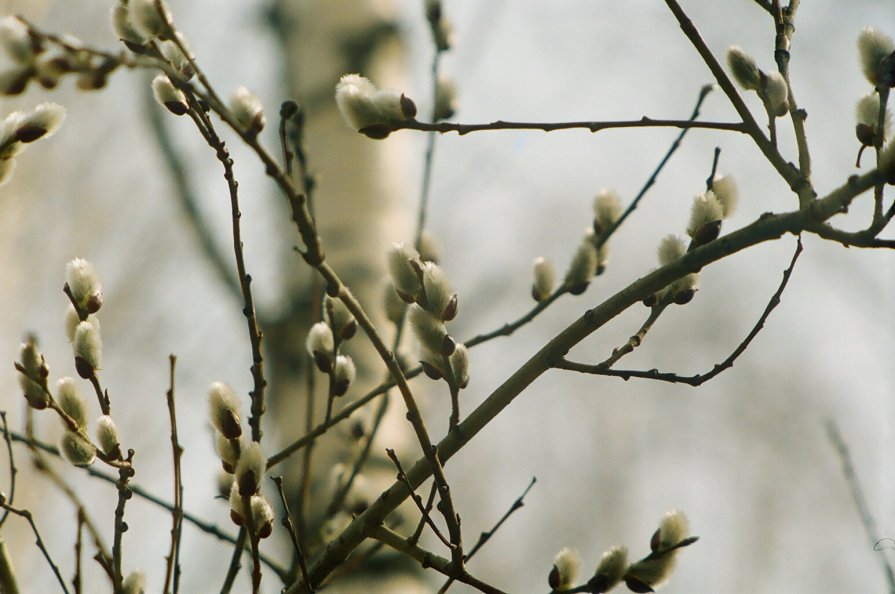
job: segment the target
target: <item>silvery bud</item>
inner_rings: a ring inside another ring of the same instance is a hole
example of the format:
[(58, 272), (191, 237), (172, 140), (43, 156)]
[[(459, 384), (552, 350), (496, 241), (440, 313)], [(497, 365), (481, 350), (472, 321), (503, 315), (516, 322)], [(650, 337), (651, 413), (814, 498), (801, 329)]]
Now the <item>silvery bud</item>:
[(328, 373), (332, 370), (335, 345), (332, 329), (324, 322), (317, 322), (310, 329), (306, 342), (306, 348), (308, 353), (314, 360), (316, 365), (321, 372)]
[(576, 550), (569, 548), (564, 548), (559, 551), (555, 557), (553, 566), (548, 578), (548, 585), (554, 590), (562, 591), (570, 589), (574, 587), (578, 577), (580, 565), (580, 557)]
[(102, 343), (98, 327), (89, 321), (83, 321), (76, 326), (73, 339), (73, 346), (76, 368), (80, 377), (84, 379), (90, 379), (94, 377), (97, 371), (101, 369), (102, 353)]
[(58, 403), (60, 407), (75, 423), (79, 429), (86, 429), (87, 425), (87, 411), (86, 404), (77, 387), (73, 379), (69, 377), (64, 377), (59, 379), (56, 386)]
[(238, 397), (229, 386), (221, 382), (214, 382), (208, 392), (209, 414), (212, 424), (221, 435), (227, 439), (238, 439), (242, 434), (240, 419), (240, 411), (241, 403)]
[(757, 91), (760, 87), (760, 72), (753, 58), (740, 48), (736, 46), (732, 46), (728, 48), (726, 56), (728, 66), (736, 82), (744, 89)]
[(534, 260), (533, 267), (533, 273), (532, 296), (537, 302), (541, 302), (547, 299), (553, 292), (555, 288), (556, 278), (555, 270), (551, 262), (542, 257), (539, 257)]
[(96, 455), (96, 450), (94, 445), (79, 434), (68, 430), (64, 432), (60, 445), (60, 449), (65, 459), (74, 465), (84, 467), (89, 466), (94, 462)]
[(257, 441), (252, 441), (249, 445), (242, 449), (235, 470), (235, 480), (239, 494), (243, 496), (252, 495), (258, 492), (266, 467), (266, 460), (263, 456), (260, 445)]
[(165, 74), (160, 74), (152, 80), (152, 88), (155, 100), (173, 114), (180, 116), (186, 114), (189, 110), (189, 105), (185, 94), (181, 90), (174, 86), (170, 79)]
[(266, 122), (263, 110), (263, 106), (258, 98), (245, 87), (241, 86), (236, 89), (232, 95), (230, 101), (230, 108), (235, 118), (239, 124), (245, 131), (251, 135), (257, 135), (264, 127)]

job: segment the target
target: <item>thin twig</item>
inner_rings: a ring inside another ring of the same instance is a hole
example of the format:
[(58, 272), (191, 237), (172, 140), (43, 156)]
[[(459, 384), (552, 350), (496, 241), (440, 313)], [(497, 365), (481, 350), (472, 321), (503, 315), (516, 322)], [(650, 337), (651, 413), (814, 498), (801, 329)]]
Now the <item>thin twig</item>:
[(387, 454), (397, 468), (397, 476), (398, 480), (405, 484), (410, 494), (410, 498), (415, 504), (421, 513), (423, 521), (427, 524), (438, 539), (449, 549), (453, 549), (452, 543), (443, 534), (431, 518), (419, 495), (416, 494), (412, 486), (409, 482), (399, 461), (393, 449), (386, 449)]
[(240, 559), (244, 550), (247, 533), (245, 526), (242, 526), (236, 539), (236, 545), (233, 551), (226, 576), (220, 592), (220, 594), (227, 594), (231, 591), (233, 584), (241, 566)]
[(649, 371), (619, 370), (610, 369), (602, 365), (588, 365), (572, 362), (563, 358), (556, 364), (556, 368), (592, 374), (621, 377), (626, 380), (632, 377), (687, 384), (695, 387), (707, 382), (727, 369), (731, 368), (734, 362), (748, 347), (751, 342), (763, 328), (771, 312), (780, 304), (782, 295), (788, 283), (796, 263), (803, 250), (800, 236), (788, 267), (783, 273), (782, 281), (770, 299), (765, 309), (750, 332), (729, 356), (723, 361), (715, 365), (711, 371), (691, 376), (683, 376), (672, 373), (664, 373), (654, 369)]
[[(190, 512), (183, 511), (183, 520), (191, 524), (201, 531), (223, 541), (233, 544), (237, 543), (238, 538), (226, 532), (216, 525), (201, 519)], [(47, 453), (60, 458), (61, 454), (57, 447), (35, 439), (29, 438), (14, 431), (10, 431), (12, 441), (22, 443), (30, 447)], [(173, 514), (174, 505), (155, 495), (138, 485), (132, 484), (128, 486), (134, 495), (168, 511)], [(288, 575), (288, 571), (273, 560), (262, 554), (261, 561), (277, 574), (280, 579), (285, 581)], [(92, 467), (88, 467), (83, 469), (88, 475), (112, 484), (118, 480), (113, 476)], [(80, 511), (84, 509), (76, 497), (74, 491), (52, 473), (51, 477), (70, 498), (74, 497), (73, 502)], [(88, 519), (87, 528), (95, 538), (99, 539), (99, 533), (92, 526)], [(49, 469), (45, 462), (38, 463)], [(97, 546), (102, 548), (101, 543), (97, 540)]]
[[(753, 246), (780, 238), (784, 233), (795, 233), (805, 228), (810, 222), (823, 221), (840, 212), (858, 196), (872, 188), (882, 176), (878, 169), (864, 175), (851, 177), (824, 197), (813, 202), (810, 208), (761, 216), (754, 222), (691, 251), (684, 256), (645, 275), (586, 312), (550, 340), (524, 363), (463, 420), (457, 430), (449, 433), (438, 444), (439, 457), (447, 461), (467, 444), (529, 386), (549, 369), (572, 348), (633, 305), (688, 274)], [(382, 494), (318, 555), (308, 568), (311, 583), (319, 583), (347, 558), (365, 537), (365, 528), (379, 523), (409, 496), (405, 485), (398, 481)], [(433, 467), (426, 456), (406, 471), (409, 482), (416, 487), (432, 476)], [(286, 588), (286, 594), (296, 594), (307, 591), (307, 586), (300, 579)]]
[(121, 588), (124, 577), (122, 572), (123, 546), (123, 535), (127, 528), (124, 517), (126, 503), (132, 496), (128, 483), (130, 479), (134, 474), (133, 465), (134, 449), (129, 449), (127, 453), (126, 464), (119, 468), (119, 478), (116, 484), (118, 492), (118, 500), (114, 514), (114, 523), (112, 557), (112, 565), (116, 591)]
[(181, 459), (183, 452), (178, 440), (174, 393), (175, 368), (176, 360), (175, 355), (169, 355), (170, 368), (169, 389), (166, 394), (166, 399), (171, 427), (171, 438), (174, 478), (174, 509), (172, 513), (171, 543), (168, 556), (166, 560), (166, 571), (163, 591), (167, 594), (173, 578), (173, 593), (176, 594), (178, 590), (180, 572), (179, 557), (181, 538), (183, 514), (183, 488), (181, 470)]
[(210, 226), (200, 207), (200, 201), (193, 187), (192, 181), (184, 164), (187, 160), (174, 143), (169, 132), (166, 116), (150, 92), (144, 94), (144, 112), (149, 122), (150, 128), (172, 181), (175, 196), (185, 215), (188, 223), (199, 241), (202, 251), (211, 267), (216, 272), (219, 279), (229, 292), (238, 299), (242, 298), (239, 280), (233, 275), (232, 268), (212, 235)]
[(658, 119), (645, 116), (636, 120), (556, 122), (519, 122), (498, 120), (490, 123), (478, 124), (464, 124), (452, 122), (427, 123), (416, 120), (409, 120), (390, 125), (389, 130), (400, 130), (404, 129), (443, 133), (455, 132), (462, 136), (474, 132), (508, 130), (537, 130), (547, 132), (575, 129), (584, 129), (594, 133), (611, 129), (668, 127), (684, 129), (694, 128), (748, 133), (747, 125), (737, 122), (708, 122), (674, 119)]
[(32, 513), (29, 510), (16, 508), (0, 500), (0, 506), (8, 512), (19, 516), (25, 518), (30, 525), (35, 538), (36, 544), (50, 566), (57, 579), (64, 593), (69, 594), (69, 591), (58, 567), (53, 560), (47, 548), (33, 519)]
[[(467, 561), (473, 557), (478, 550), (482, 548), (513, 513), (524, 506), (524, 499), (537, 481), (536, 477), (532, 477), (530, 482), (523, 492), (490, 530), (481, 533), (478, 540), (465, 556), (464, 560)], [(452, 576), (442, 585), (437, 594), (444, 594), (451, 586), (455, 580)]]
[(199, 130), (207, 134), (206, 139), (210, 147), (214, 149), (216, 157), (223, 167), (231, 204), (231, 221), (233, 241), (233, 248), (239, 283), (244, 303), (243, 314), (246, 320), (252, 355), (251, 373), (253, 380), (253, 387), (249, 394), (251, 399), (251, 415), (249, 421), (252, 431), (252, 441), (260, 441), (262, 436), (261, 419), (265, 409), (264, 396), (267, 383), (264, 374), (262, 347), (262, 334), (258, 324), (251, 287), (252, 278), (246, 271), (240, 222), (241, 216), (238, 195), (238, 184), (233, 173), (233, 161), (225, 144), (217, 135), (209, 118), (206, 117), (194, 98), (189, 113)]
[(300, 538), (295, 529), (295, 526), (291, 516), (286, 495), (283, 488), (283, 480), (282, 476), (270, 476), (271, 480), (276, 484), (278, 494), (284, 509), (284, 515), (280, 523), (286, 528), (292, 542), (295, 555), (303, 579), (307, 582), (308, 578), (307, 566), (301, 543)]
[[(849, 449), (838, 428), (834, 421), (830, 420), (826, 423), (827, 434), (840, 459), (843, 475), (847, 483), (870, 546), (874, 550), (878, 550), (877, 545), (880, 539), (875, 520), (868, 504), (853, 464)], [(887, 583), (890, 594), (895, 594), (895, 571), (884, 553), (878, 556)]]
[(80, 594), (82, 591), (82, 566), (83, 544), (83, 536), (85, 521), (85, 517), (81, 510), (78, 510), (77, 517), (77, 533), (75, 547), (75, 571), (72, 582), (75, 590), (75, 594)]
[[(18, 470), (16, 466), (10, 433), (7, 422), (6, 411), (0, 411), (0, 419), (2, 419), (3, 429), (3, 436), (7, 449), (9, 464), (9, 468), (10, 480), (8, 493), (5, 500), (9, 505), (14, 505), (16, 485), (16, 477)], [(8, 510), (4, 510), (2, 517), (0, 517), (0, 528), (2, 528), (10, 513)]]
[(502, 591), (472, 576), (464, 569), (456, 567), (452, 560), (448, 560), (422, 548), (416, 544), (411, 544), (401, 535), (382, 525), (370, 525), (365, 529), (366, 536), (373, 538), (416, 560), (425, 568), (432, 568), (446, 576), (451, 577), (480, 591), (490, 594), (502, 594)]

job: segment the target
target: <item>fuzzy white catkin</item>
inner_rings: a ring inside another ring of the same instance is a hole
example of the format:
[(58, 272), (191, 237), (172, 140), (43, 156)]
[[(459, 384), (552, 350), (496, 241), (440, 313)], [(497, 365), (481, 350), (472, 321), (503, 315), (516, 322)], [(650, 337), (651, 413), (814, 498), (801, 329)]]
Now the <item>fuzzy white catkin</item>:
[(78, 466), (89, 466), (94, 462), (96, 455), (95, 446), (77, 433), (70, 431), (65, 431), (60, 442), (60, 449), (64, 457), (72, 464)]
[[(864, 124), (871, 127), (875, 130), (878, 126), (880, 106), (880, 98), (877, 92), (873, 92), (861, 98), (856, 105), (856, 119), (859, 124)], [(884, 138), (888, 136), (891, 118), (891, 111), (886, 108), (883, 119), (883, 131), (882, 135)]]
[(139, 34), (146, 39), (153, 39), (164, 33), (171, 18), (170, 12), (165, 4), (164, 0), (130, 0), (129, 5), (129, 21)]
[(95, 324), (85, 321), (80, 323), (76, 326), (73, 338), (73, 348), (75, 356), (83, 360), (90, 368), (94, 373), (102, 368), (102, 343), (98, 328)]
[(242, 449), (235, 471), (236, 479), (240, 495), (251, 495), (256, 493), (260, 487), (266, 467), (266, 461), (261, 450), (260, 444), (253, 440), (249, 445)]
[(414, 114), (405, 114), (404, 102), (407, 100), (398, 92), (391, 90), (380, 90), (368, 79), (358, 74), (344, 74), (336, 87), (335, 98), (341, 114), (347, 125), (358, 131), (371, 126), (387, 124), (404, 120)]
[(760, 86), (760, 77), (759, 70), (753, 58), (738, 46), (732, 46), (727, 49), (726, 60), (729, 68), (736, 82), (743, 88), (747, 90), (758, 90)]
[(436, 84), (435, 91), (435, 102), (434, 115), (436, 121), (441, 120), (448, 119), (454, 116), (458, 108), (457, 91), (454, 80), (443, 74), (439, 74)]
[(314, 359), (317, 366), (322, 372), (329, 372), (332, 366), (335, 346), (335, 342), (332, 330), (326, 322), (316, 322), (310, 329), (306, 341), (306, 349), (310, 356)]
[(7, 16), (0, 19), (0, 45), (8, 56), (16, 62), (20, 64), (27, 64), (31, 62), (34, 56), (33, 46), (29, 35), (27, 26), (21, 20), (14, 16)]
[(128, 5), (118, 3), (112, 7), (110, 17), (113, 29), (120, 40), (126, 42), (137, 45), (142, 45), (146, 40), (136, 29), (132, 24), (130, 18), (130, 11)]
[(122, 586), (123, 594), (145, 594), (145, 574), (140, 570), (133, 570), (124, 580)]
[(442, 353), (446, 338), (448, 334), (443, 322), (418, 305), (414, 304), (410, 308), (408, 315), (410, 324), (415, 336), (424, 348), (434, 353)]
[(686, 247), (683, 240), (674, 234), (664, 237), (661, 241), (658, 248), (658, 258), (660, 265), (664, 266), (674, 261), (683, 256), (686, 252)]
[(556, 273), (553, 264), (548, 260), (542, 257), (537, 257), (533, 263), (533, 276), (532, 295), (535, 300), (539, 302), (546, 300), (552, 293), (555, 288), (556, 282)]
[(411, 260), (415, 260), (420, 257), (419, 253), (411, 247), (400, 242), (393, 243), (387, 254), (387, 262), (392, 281), (399, 296), (406, 302), (413, 302), (423, 289), (421, 281), (415, 269), (411, 264)]
[(593, 206), (594, 212), (594, 228), (597, 234), (605, 233), (621, 217), (621, 203), (617, 193), (607, 189), (601, 189), (595, 197)]
[(74, 380), (70, 377), (63, 377), (58, 380), (56, 388), (58, 402), (60, 407), (68, 416), (72, 418), (79, 428), (85, 429), (87, 425), (87, 410), (86, 403), (79, 390)]
[(886, 58), (895, 50), (895, 44), (891, 37), (872, 27), (866, 27), (859, 36), (857, 42), (862, 70), (869, 83), (875, 86), (881, 84), (882, 67)]
[(96, 430), (97, 442), (104, 453), (109, 454), (120, 447), (120, 440), (118, 431), (113, 419), (109, 415), (104, 415), (98, 418)]
[(425, 262), (422, 264), (423, 270), (423, 286), (425, 298), (425, 308), (435, 316), (441, 319), (447, 319), (454, 316), (446, 316), (447, 310), (456, 296), (451, 286), (447, 275), (441, 267), (431, 262)]
[(564, 590), (573, 588), (578, 578), (580, 567), (580, 558), (577, 550), (566, 547), (559, 551), (554, 559), (554, 564), (555, 580), (551, 580), (551, 586), (556, 590)]
[(784, 116), (788, 108), (788, 86), (783, 76), (778, 71), (774, 71), (767, 74), (764, 83), (764, 95), (770, 112), (777, 117)]
[(667, 550), (672, 548), (689, 536), (689, 522), (684, 512), (677, 510), (671, 510), (662, 518), (659, 528), (659, 550)]
[(694, 237), (701, 227), (706, 224), (716, 221), (722, 220), (724, 215), (724, 209), (719, 201), (713, 192), (710, 190), (695, 196), (690, 215), (690, 220), (687, 229), (688, 236)]
[(469, 382), (469, 357), (467, 347), (462, 343), (456, 345), (454, 351), (449, 358), (453, 380), (456, 386), (461, 389), (466, 388)]
[(76, 258), (67, 263), (66, 268), (66, 281), (68, 285), (75, 302), (82, 308), (86, 307), (88, 300), (95, 295), (101, 293), (101, 286), (94, 268), (90, 262), (82, 258)]
[(168, 76), (161, 74), (155, 77), (151, 84), (154, 96), (157, 102), (175, 115), (184, 115), (190, 109), (185, 94), (179, 89), (174, 86)]
[(66, 117), (66, 111), (64, 107), (58, 104), (50, 102), (40, 103), (33, 111), (24, 114), (19, 122), (15, 137), (23, 143), (29, 143), (41, 138), (49, 138), (59, 129)]
[(565, 285), (570, 288), (577, 290), (589, 283), (596, 273), (598, 262), (598, 254), (592, 242), (584, 239), (579, 245), (570, 263), (565, 276)]
[(220, 434), (229, 439), (238, 438), (242, 432), (240, 425), (240, 414), (241, 402), (233, 390), (226, 384), (222, 382), (213, 382), (209, 389), (208, 396), (209, 416), (213, 426)]
[(263, 106), (259, 99), (244, 86), (240, 86), (233, 93), (230, 99), (230, 108), (236, 120), (242, 128), (251, 133), (256, 134), (264, 128), (266, 122), (263, 111)]
[(603, 592), (607, 592), (620, 582), (623, 577), (628, 566), (628, 552), (626, 547), (620, 546), (615, 546), (602, 554), (595, 573), (595, 579), (599, 580), (601, 588), (599, 591)]
[(739, 199), (739, 194), (738, 187), (733, 177), (729, 175), (716, 175), (713, 180), (712, 185), (712, 190), (721, 205), (723, 218), (727, 219), (735, 212)]

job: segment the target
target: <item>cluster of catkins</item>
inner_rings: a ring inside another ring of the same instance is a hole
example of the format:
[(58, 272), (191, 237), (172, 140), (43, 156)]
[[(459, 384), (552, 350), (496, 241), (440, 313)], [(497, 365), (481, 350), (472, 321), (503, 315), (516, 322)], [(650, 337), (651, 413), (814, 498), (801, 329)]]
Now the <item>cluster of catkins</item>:
[[(413, 100), (403, 93), (388, 89), (381, 89), (361, 74), (351, 73), (342, 76), (336, 87), (335, 98), (342, 117), (349, 127), (374, 139), (387, 138), (395, 125), (416, 118), (417, 108)], [(445, 17), (441, 0), (425, 0), (425, 10), (436, 51), (440, 53), (449, 50), (453, 44), (453, 28), (451, 22)], [(435, 122), (453, 117), (457, 109), (456, 86), (454, 80), (440, 72), (436, 80), (432, 115)]]
[[(98, 449), (106, 461), (122, 460), (122, 455), (118, 431), (112, 418), (107, 414), (100, 416), (96, 424), (97, 443), (92, 442), (87, 433), (88, 407), (75, 379), (71, 377), (64, 377), (58, 380), (54, 396), (48, 385), (49, 368), (33, 337), (29, 337), (22, 346), (16, 367), (20, 373), (19, 382), (29, 406), (38, 410), (50, 408), (62, 417), (65, 429), (60, 446), (61, 453), (74, 465), (89, 466), (95, 461)], [(101, 369), (102, 345), (99, 320), (96, 315), (103, 303), (101, 287), (93, 267), (87, 260), (76, 258), (67, 264), (67, 279), (64, 289), (70, 300), (65, 320), (66, 333), (72, 345), (75, 367), (80, 377), (96, 384), (96, 374)]]
[(15, 157), (23, 151), (26, 145), (40, 139), (52, 136), (65, 119), (65, 109), (60, 105), (53, 103), (42, 103), (30, 112), (15, 111), (7, 115), (0, 126), (0, 185), (7, 183), (10, 179), (16, 163)]
[(856, 135), (861, 145), (857, 157), (856, 166), (860, 166), (861, 155), (866, 147), (879, 147), (882, 151), (879, 157), (879, 165), (884, 166), (887, 182), (895, 185), (895, 151), (893, 139), (889, 138), (891, 114), (886, 105), (880, 101), (883, 96), (888, 100), (891, 88), (895, 87), (895, 43), (892, 38), (869, 26), (858, 37), (858, 47), (862, 69), (867, 81), (873, 86), (873, 90), (858, 101), (856, 108)]
[[(594, 277), (603, 273), (608, 263), (608, 239), (621, 215), (621, 205), (617, 194), (604, 188), (596, 196), (593, 203), (594, 217), (592, 224), (587, 230), (568, 267), (560, 290), (576, 295), (582, 294), (587, 288)], [(551, 261), (539, 256), (533, 263), (533, 283), (531, 291), (533, 298), (540, 303), (551, 297), (556, 290), (556, 273)]]
[(331, 383), (331, 392), (333, 396), (343, 396), (356, 377), (356, 367), (351, 357), (340, 353), (343, 343), (355, 335), (358, 325), (356, 320), (341, 300), (327, 295), (323, 301), (324, 320), (316, 323), (311, 327), (306, 340), (307, 352), (313, 359), (318, 370), (329, 375)]
[(403, 314), (401, 304), (394, 304), (393, 296), (397, 296), (402, 304), (408, 304), (407, 316), (421, 347), (420, 362), (426, 375), (435, 380), (443, 379), (455, 389), (465, 388), (469, 381), (468, 370), (469, 366), (468, 351), (465, 345), (456, 341), (449, 333), (446, 324), (454, 319), (458, 312), (458, 296), (453, 290), (445, 271), (432, 259), (428, 259), (413, 248), (400, 242), (392, 245), (388, 253), (388, 267), (392, 284), (387, 297), (393, 303), (386, 306), (390, 318), (397, 323)]
[(100, 56), (85, 50), (80, 40), (69, 36), (51, 37), (34, 30), (22, 20), (14, 16), (7, 16), (0, 19), (0, 45), (6, 55), (12, 62), (11, 67), (0, 73), (0, 94), (10, 96), (18, 95), (24, 92), (32, 81), (47, 89), (55, 88), (63, 76), (70, 74), (77, 75), (76, 84), (81, 90), (95, 90), (105, 87), (108, 77), (121, 63), (115, 58)]
[(614, 546), (604, 553), (598, 563), (595, 572), (583, 586), (576, 586), (580, 570), (580, 557), (574, 549), (564, 548), (556, 555), (552, 569), (548, 577), (548, 583), (554, 592), (559, 593), (567, 591), (583, 592), (597, 594), (610, 591), (622, 582), (633, 592), (642, 593), (651, 592), (667, 581), (675, 565), (677, 554), (681, 549), (695, 542), (699, 537), (688, 536), (688, 520), (682, 511), (674, 510), (666, 514), (650, 541), (650, 554), (635, 563), (629, 563), (627, 547), (621, 546)]
[(241, 404), (239, 398), (229, 386), (220, 382), (214, 382), (209, 389), (209, 411), (211, 423), (215, 430), (216, 449), (221, 460), (224, 472), (230, 477), (229, 499), (231, 520), (237, 525), (245, 527), (253, 539), (265, 539), (272, 533), (274, 514), (270, 504), (260, 491), (266, 468), (266, 461), (258, 441), (250, 441), (247, 445), (243, 437), (240, 412)]
[[(681, 237), (671, 234), (662, 239), (658, 248), (658, 259), (661, 266), (667, 265), (682, 257), (689, 251), (712, 241), (719, 236), (723, 219), (732, 215), (738, 202), (738, 189), (732, 177), (716, 175), (712, 181), (711, 188), (695, 196), (691, 209), (689, 221), (686, 232), (690, 239), (689, 246)], [(691, 301), (697, 290), (698, 273), (692, 271), (655, 294), (644, 299), (644, 304), (650, 307), (662, 304), (674, 303), (682, 305)]]

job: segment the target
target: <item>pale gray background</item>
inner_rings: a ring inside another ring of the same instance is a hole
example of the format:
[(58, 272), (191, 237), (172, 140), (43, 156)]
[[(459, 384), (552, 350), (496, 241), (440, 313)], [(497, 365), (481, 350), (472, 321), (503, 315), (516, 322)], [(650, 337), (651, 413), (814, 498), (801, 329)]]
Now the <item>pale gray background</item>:
[[(634, 556), (644, 554), (656, 522), (670, 507), (686, 510), (700, 542), (684, 552), (667, 592), (883, 592), (886, 585), (862, 530), (823, 423), (834, 418), (848, 441), (883, 536), (895, 536), (895, 484), (891, 468), (895, 279), (892, 253), (849, 250), (808, 237), (804, 257), (768, 326), (734, 368), (700, 389), (552, 372), (541, 378), (447, 466), (469, 541), (499, 517), (534, 475), (539, 481), (518, 513), (469, 566), (477, 575), (510, 592), (543, 592), (554, 552), (565, 545), (579, 548), (588, 572), (603, 550), (626, 543)], [(188, 508), (227, 526), (226, 509), (211, 499), (215, 469), (204, 416), (206, 385), (220, 378), (247, 392), (249, 359), (239, 307), (216, 282), (179, 215), (140, 112), (141, 75), (118, 72), (105, 93), (34, 92), (20, 100), (2, 102), (3, 112), (51, 99), (67, 105), (70, 117), (55, 139), (31, 147), (20, 159), (14, 181), (0, 190), (0, 243), (5, 275), (0, 310), (0, 405), (19, 427), (23, 408), (11, 362), (25, 330), (40, 335), (54, 376), (73, 373), (62, 331), (64, 262), (77, 255), (93, 260), (104, 281), (105, 381), (122, 413), (124, 442), (138, 451), (138, 481), (160, 493), (170, 492), (166, 410), (167, 354), (176, 352)], [(530, 262), (543, 254), (563, 268), (590, 218), (595, 191), (608, 186), (630, 201), (676, 133), (670, 129), (585, 133), (493, 132), (439, 140), (433, 190), (432, 229), (444, 249), (443, 264), (461, 296), (461, 315), (452, 327), (461, 338), (492, 328), (527, 311)], [(601, 119), (686, 116), (709, 74), (662, 2), (448, 1), (444, 7), (456, 26), (457, 46), (444, 59), (444, 71), (455, 75), (461, 95), (460, 121)], [(567, 297), (518, 335), (475, 349), (463, 408), (470, 410), (547, 339), (585, 310), (654, 267), (659, 237), (684, 231), (691, 197), (703, 187), (715, 145), (722, 148), (720, 171), (736, 176), (742, 205), (725, 230), (745, 225), (763, 212), (790, 210), (797, 204), (745, 137), (694, 131), (640, 208), (613, 240), (611, 266), (583, 297)], [(791, 62), (796, 96), (807, 111), (817, 189), (829, 191), (854, 171), (853, 103), (870, 89), (859, 72), (855, 39), (866, 24), (895, 34), (895, 10), (889, 0), (850, 2), (803, 2)], [(642, 347), (619, 366), (696, 373), (725, 358), (756, 321), (788, 261), (795, 241), (790, 237), (725, 260), (703, 272), (700, 291), (690, 306), (668, 310)], [(257, 16), (260, 4), (172, 0), (171, 8), (212, 79), (225, 93), (241, 83), (259, 91), (272, 119), (281, 100), (274, 47)], [(237, 173), (242, 181), (246, 252), (261, 301), (275, 296), (279, 264), (269, 230), (283, 227), (278, 199), (251, 158), (237, 150)], [(745, 0), (684, 3), (713, 51), (739, 44), (770, 69), (774, 34), (767, 14)], [(153, 592), (161, 587), (169, 517), (136, 500), (130, 504), (126, 567), (143, 566)], [(44, 500), (37, 519), (67, 575), (70, 571), (73, 513), (39, 481), (24, 480), (31, 471), (22, 452), (19, 503)], [(48, 2), (40, 23), (111, 48), (114, 39), (105, 26), (109, 2)], [(226, 549), (189, 527), (185, 528), (184, 592), (217, 592)], [(430, 49), (419, 2), (399, 2), (410, 65), (407, 91), (426, 112)], [(206, 203), (226, 245), (227, 206), (217, 164), (184, 124), (184, 141), (194, 149), (194, 175), (210, 184)], [(648, 312), (634, 308), (573, 351), (575, 359), (599, 361), (636, 330)], [(424, 136), (406, 132), (385, 142), (409, 146), (404, 201), (408, 213), (415, 208)], [(15, 560), (31, 591), (48, 591), (52, 577), (37, 552), (26, 546)], [(87, 499), (114, 500), (112, 490), (74, 472), (69, 475)], [(719, 91), (705, 104), (705, 118), (728, 120), (735, 115)], [(15, 517), (3, 528), (6, 542), (31, 542)], [(433, 432), (443, 431), (447, 404), (430, 406)], [(870, 200), (864, 197), (851, 210), (854, 229), (866, 220)], [(780, 130), (788, 158), (795, 158), (786, 124)], [(41, 431), (50, 437), (57, 423), (41, 418)], [(754, 95), (747, 102), (760, 115)]]

